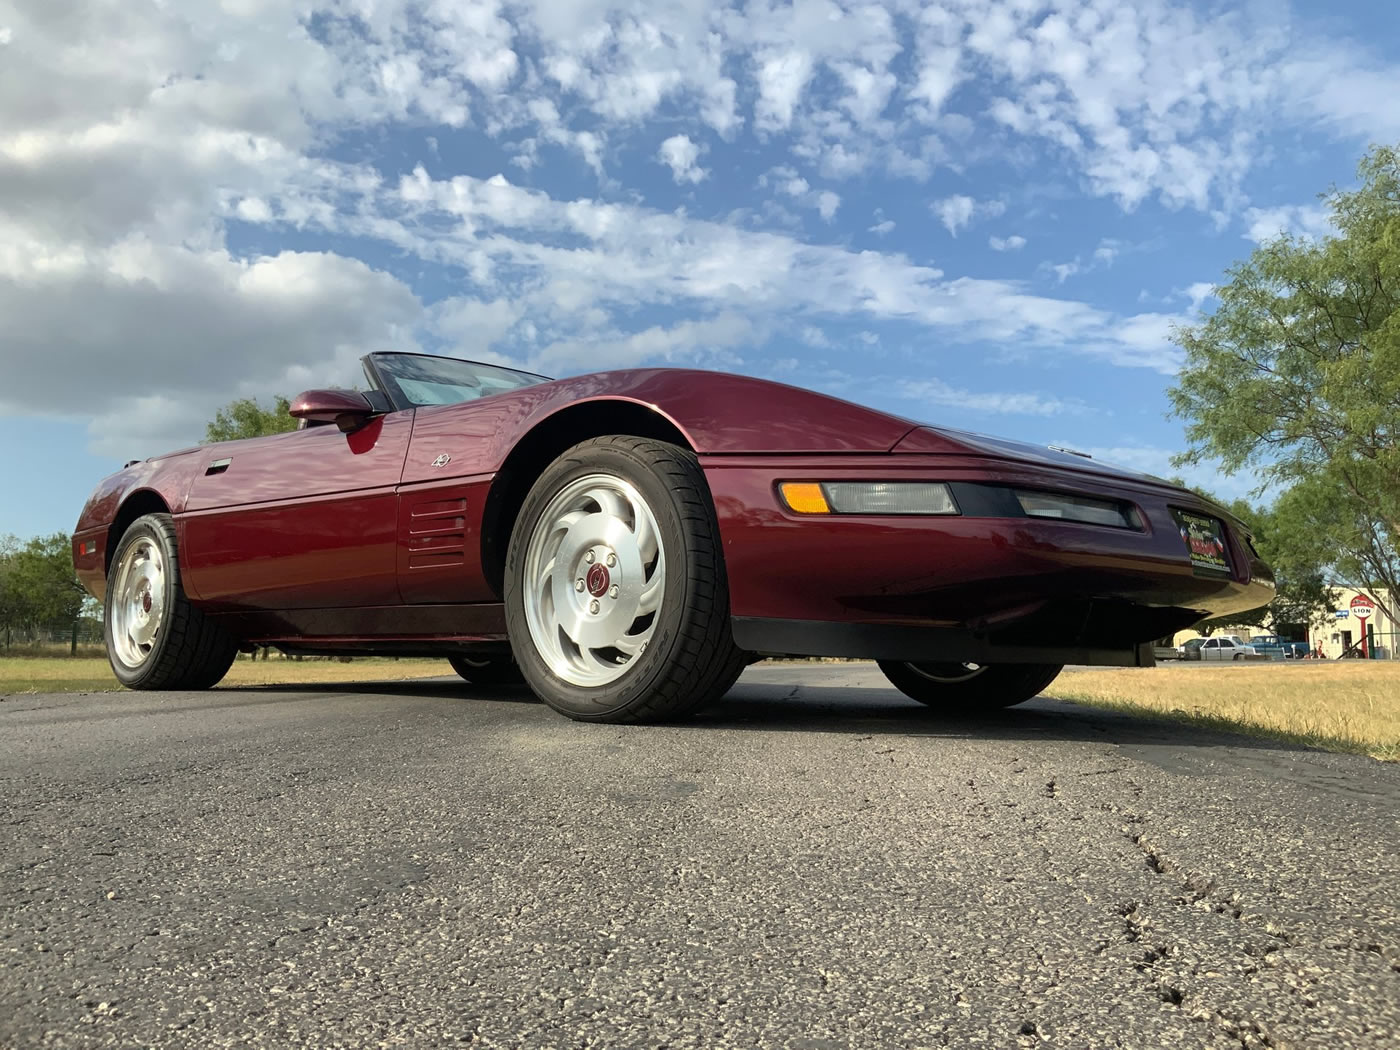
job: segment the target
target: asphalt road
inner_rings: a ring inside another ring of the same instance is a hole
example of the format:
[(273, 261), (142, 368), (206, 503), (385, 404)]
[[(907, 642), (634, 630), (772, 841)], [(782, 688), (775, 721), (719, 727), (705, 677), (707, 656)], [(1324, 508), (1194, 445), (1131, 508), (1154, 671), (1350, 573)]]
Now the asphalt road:
[(762, 666), (751, 669), (723, 704), (685, 727), (623, 728), (571, 724), (519, 693), (481, 697), (454, 680), (347, 688), (7, 697), (0, 705), (0, 1043), (3, 1047), (736, 1047), (1314, 1047), (1327, 1049), (1400, 1046), (1400, 767), (1219, 736), (1038, 700), (995, 721), (951, 722), (889, 690), (873, 666)]

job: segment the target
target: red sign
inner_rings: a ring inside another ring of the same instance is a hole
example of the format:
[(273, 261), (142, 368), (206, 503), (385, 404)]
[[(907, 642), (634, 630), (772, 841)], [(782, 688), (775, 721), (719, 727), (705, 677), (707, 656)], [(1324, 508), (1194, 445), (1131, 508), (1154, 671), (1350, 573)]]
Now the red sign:
[(1363, 620), (1371, 616), (1374, 608), (1374, 603), (1370, 598), (1364, 595), (1358, 595), (1351, 600), (1350, 607), (1352, 614), (1357, 618)]

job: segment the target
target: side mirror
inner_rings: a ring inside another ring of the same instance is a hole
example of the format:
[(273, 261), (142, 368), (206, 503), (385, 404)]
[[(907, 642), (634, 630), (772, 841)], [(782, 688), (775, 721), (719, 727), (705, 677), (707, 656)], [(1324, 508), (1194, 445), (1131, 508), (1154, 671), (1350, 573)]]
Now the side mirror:
[(361, 427), (376, 413), (365, 396), (357, 392), (331, 389), (306, 391), (298, 395), (291, 403), (289, 413), (292, 417), (312, 423), (335, 423), (342, 432), (349, 433)]

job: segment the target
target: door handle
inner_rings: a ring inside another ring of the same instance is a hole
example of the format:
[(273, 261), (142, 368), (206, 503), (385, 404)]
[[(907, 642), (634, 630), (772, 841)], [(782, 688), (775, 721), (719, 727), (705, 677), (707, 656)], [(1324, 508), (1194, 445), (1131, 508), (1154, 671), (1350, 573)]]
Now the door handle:
[(231, 458), (224, 458), (213, 461), (206, 470), (205, 475), (208, 476), (220, 474), (226, 471), (231, 464)]

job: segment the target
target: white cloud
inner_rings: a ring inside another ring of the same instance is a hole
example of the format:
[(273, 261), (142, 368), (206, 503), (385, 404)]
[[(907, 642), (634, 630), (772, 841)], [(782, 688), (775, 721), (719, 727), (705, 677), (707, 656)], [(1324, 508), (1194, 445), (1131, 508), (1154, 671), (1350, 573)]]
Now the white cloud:
[(677, 134), (663, 141), (658, 151), (658, 160), (670, 167), (674, 181), (678, 183), (698, 183), (707, 176), (707, 172), (699, 167), (696, 163), (701, 151), (700, 147), (683, 134)]
[(1164, 314), (1147, 312), (1119, 319), (1110, 324), (1108, 338), (1085, 347), (1086, 351), (1099, 353), (1111, 362), (1119, 365), (1149, 367), (1165, 374), (1176, 374), (1184, 361), (1184, 355), (1172, 341), (1171, 334), (1174, 327), (1190, 324), (1194, 318), (1178, 314)]
[(896, 76), (885, 70), (873, 70), (862, 64), (850, 62), (839, 62), (832, 65), (849, 92), (840, 104), (856, 123), (869, 123), (878, 119), (885, 108), (896, 85)]
[(798, 102), (812, 73), (811, 57), (799, 50), (775, 50), (759, 56), (757, 74), (759, 96), (755, 114), (757, 126), (761, 129), (771, 131), (783, 130), (791, 125)]
[[(195, 435), (178, 432), (190, 412), (209, 419), (215, 407), (237, 396), (286, 392), (286, 382), (298, 371), (343, 383), (355, 377), (354, 361), (363, 353), (386, 346), (414, 347), (413, 330), (422, 313), (417, 298), (398, 281), (355, 260), (327, 254), (287, 252), (252, 260), (236, 260), (221, 250), (193, 250), (132, 239), (100, 252), (48, 257), (52, 265), (15, 268), (13, 255), (0, 265), (0, 311), (6, 318), (5, 357), (26, 362), (24, 369), (10, 369), (0, 404), (6, 411), (91, 419), (90, 429), (104, 451), (114, 455), (149, 455)], [(159, 413), (135, 416), (132, 405), (165, 406)], [(43, 258), (32, 245), (18, 253), (31, 261)]]
[(760, 186), (771, 187), (781, 194), (804, 206), (816, 210), (822, 219), (829, 222), (833, 219), (841, 203), (841, 197), (831, 190), (814, 190), (807, 180), (790, 167), (778, 167), (770, 171), (759, 179)]
[(1003, 201), (997, 200), (977, 201), (967, 195), (953, 195), (933, 202), (930, 207), (934, 214), (954, 237), (976, 218), (998, 216), (1004, 213), (1006, 205)]
[(891, 388), (897, 397), (936, 405), (961, 408), (978, 413), (1046, 416), (1062, 414), (1079, 414), (1086, 411), (1086, 406), (1080, 401), (1063, 399), (1030, 392), (973, 391), (952, 386), (942, 380), (934, 379), (896, 381)]
[(1043, 262), (1040, 267), (1041, 272), (1053, 275), (1057, 284), (1063, 284), (1068, 278), (1090, 273), (1098, 269), (1112, 267), (1118, 256), (1125, 248), (1124, 242), (1111, 238), (1102, 238), (1086, 263), (1078, 254), (1074, 259), (1060, 263)]
[(953, 236), (971, 222), (976, 206), (974, 199), (964, 195), (954, 195), (934, 202), (931, 206), (934, 213)]
[(503, 178), (433, 180), (420, 168), (393, 192), (404, 212), (391, 235), (417, 253), (477, 269), (487, 295), (514, 294), (544, 323), (586, 307), (602, 310), (664, 304), (674, 309), (727, 310), (753, 317), (800, 314), (910, 321), (940, 331), (945, 339), (1021, 343), (1095, 354), (1128, 365), (1168, 370), (1175, 367), (1177, 353), (1152, 336), (1161, 330), (1157, 314), (1123, 318), (1081, 302), (1031, 295), (1013, 282), (945, 277), (940, 271), (891, 255), (803, 243), (795, 238), (626, 205), (557, 201), (540, 192), (513, 185)]
[[(1125, 316), (1091, 303), (1030, 293), (1020, 282), (960, 278), (894, 253), (854, 251), (759, 229), (761, 208), (719, 222), (648, 209), (617, 179), (624, 159), (657, 143), (652, 117), (697, 116), (706, 131), (668, 137), (657, 154), (677, 182), (708, 190), (699, 138), (717, 150), (747, 129), (759, 134), (735, 150), (763, 150), (773, 197), (835, 224), (843, 201), (828, 179), (928, 179), (940, 166), (1016, 157), (1132, 209), (1147, 199), (1239, 217), (1253, 240), (1284, 229), (1315, 236), (1327, 229), (1319, 207), (1245, 208), (1239, 184), (1262, 154), (1261, 128), (1298, 127), (1330, 137), (1400, 135), (1394, 67), (1361, 47), (1318, 36), (1305, 51), (1294, 44), (1305, 27), (1246, 10), (1211, 14), (1154, 0), (1132, 5), (938, 3), (653, 4), (634, 0), (300, 0), (295, 5), (256, 0), (187, 6), (87, 0), (77, 21), (63, 4), (9, 5), (0, 43), (0, 297), (7, 355), (22, 351), (56, 370), (16, 379), (2, 396), (9, 411), (93, 414), (119, 444), (135, 433), (132, 408), (175, 427), (180, 410), (339, 369), (364, 347), (441, 344), (583, 367), (593, 361), (729, 353), (784, 324), (907, 322), (951, 341), (1009, 342), (1167, 371), (1178, 362), (1160, 314)], [(1004, 206), (959, 194), (940, 200), (933, 213), (956, 235)], [(555, 197), (488, 175), (494, 152), (548, 173)], [(449, 265), (454, 297), (425, 308), (414, 289), (438, 287)], [(1060, 269), (1109, 264), (1120, 246), (1108, 241)], [(240, 248), (250, 227), (260, 245), (294, 232), (303, 251)], [(630, 332), (641, 306), (672, 312), (662, 323)], [(426, 136), (435, 141), (430, 159), (436, 179), (413, 167)], [(869, 233), (889, 233), (896, 220), (877, 213)], [(1024, 246), (1019, 235), (988, 240), (999, 251)], [(134, 346), (158, 368), (129, 369)], [(868, 189), (845, 191), (847, 211)]]
[(913, 85), (908, 91), (909, 97), (916, 103), (924, 120), (931, 123), (940, 116), (946, 103), (965, 76), (962, 42), (962, 19), (951, 11), (936, 5), (925, 5), (919, 12), (915, 38), (915, 63), (917, 74)]
[(1287, 97), (1290, 107), (1322, 124), (1367, 141), (1393, 141), (1400, 136), (1400, 113), (1394, 103), (1396, 91), (1396, 69), (1380, 61), (1362, 42), (1313, 38), (1306, 49), (1299, 48), (1282, 61), (1277, 72), (1280, 81), (1288, 87)]
[(434, 304), (430, 311), (430, 326), (437, 337), (445, 342), (448, 352), (459, 352), (462, 356), (477, 360), (490, 360), (492, 356), (499, 358), (493, 349), (524, 319), (525, 307), (521, 302), (506, 298), (485, 301), (460, 296), (446, 299)]
[(1206, 299), (1212, 297), (1215, 293), (1216, 286), (1210, 282), (1194, 282), (1183, 293), (1189, 302), (1189, 308), (1192, 313), (1197, 312)]
[(1256, 243), (1263, 243), (1284, 234), (1295, 237), (1319, 239), (1335, 232), (1332, 226), (1329, 211), (1321, 205), (1284, 205), (1267, 208), (1250, 207), (1244, 214), (1244, 220), (1248, 225), (1243, 237)]
[(1093, 261), (1108, 266), (1112, 265), (1122, 250), (1122, 243), (1112, 238), (1106, 238), (1100, 241), (1093, 254)]
[[(544, 347), (531, 360), (532, 367), (545, 370), (581, 366), (588, 370), (631, 367), (644, 362), (671, 361), (679, 357), (694, 359), (698, 351), (722, 351), (750, 341), (754, 334), (754, 325), (749, 319), (738, 314), (726, 312), (712, 318), (696, 321), (686, 321), (670, 326), (657, 325), (632, 334), (608, 331), (589, 338), (559, 340)], [(741, 359), (726, 353), (723, 360), (729, 368), (741, 363)]]
[(995, 236), (989, 237), (989, 246), (994, 250), (1000, 252), (1010, 252), (1019, 251), (1027, 242), (1026, 238), (1019, 235), (1012, 235), (1005, 238)]

